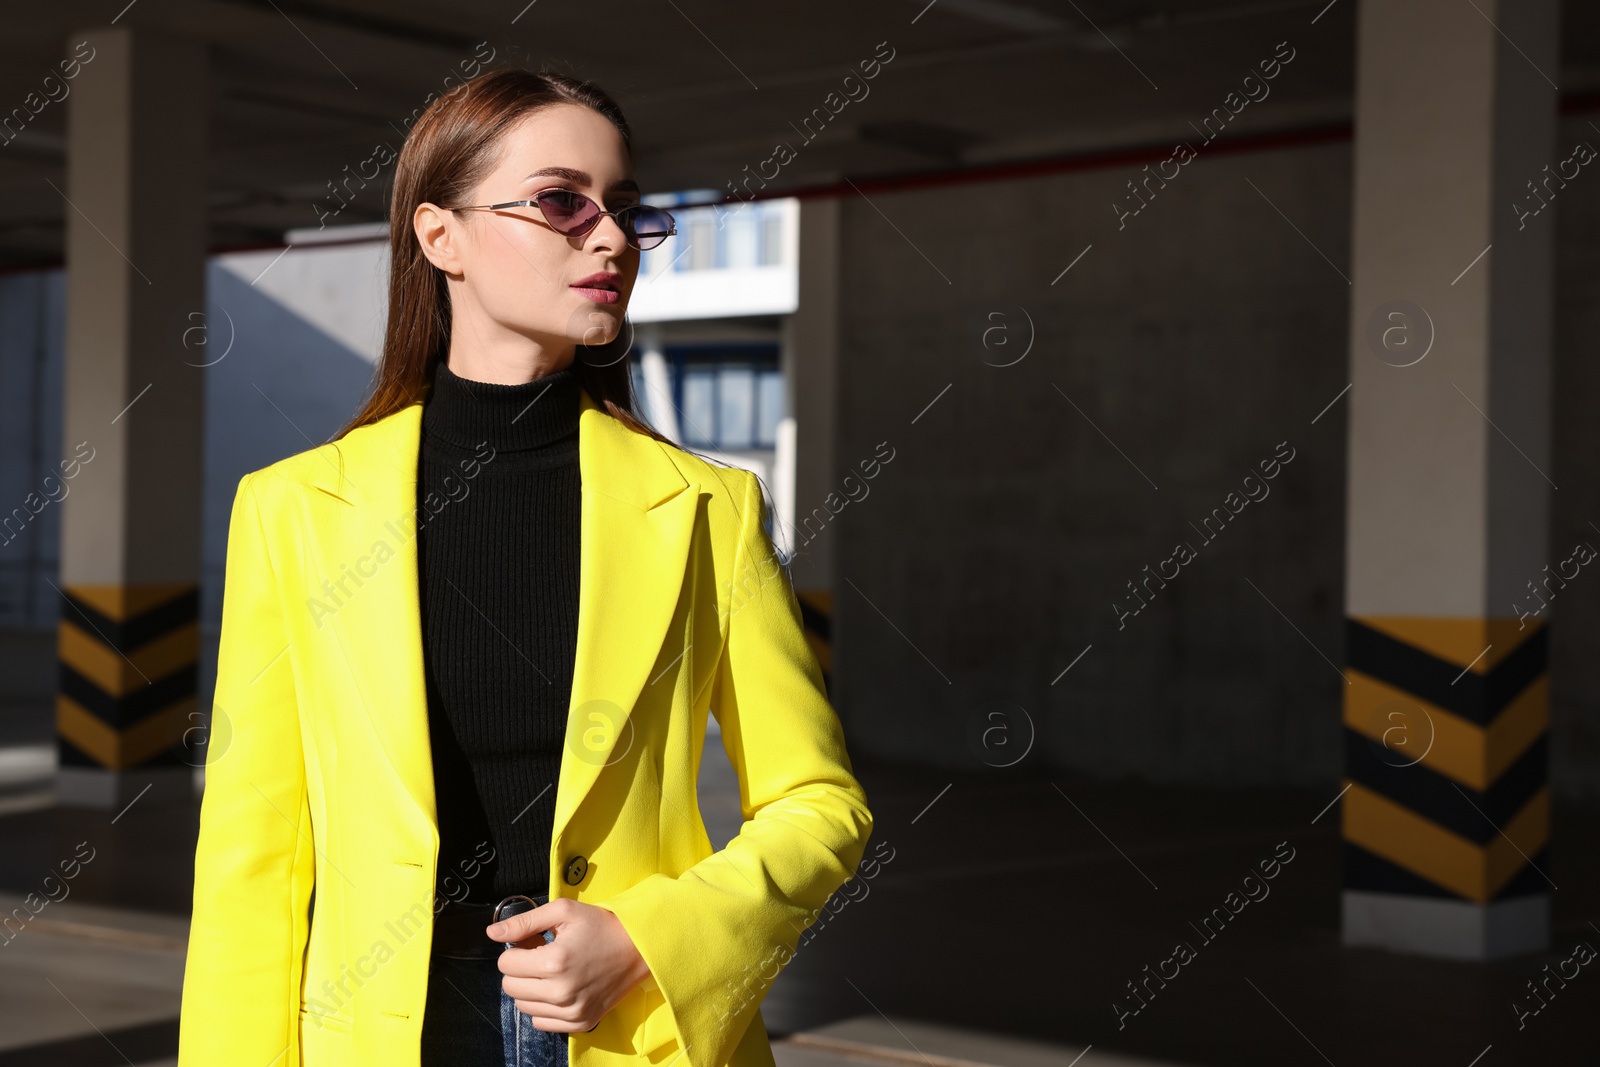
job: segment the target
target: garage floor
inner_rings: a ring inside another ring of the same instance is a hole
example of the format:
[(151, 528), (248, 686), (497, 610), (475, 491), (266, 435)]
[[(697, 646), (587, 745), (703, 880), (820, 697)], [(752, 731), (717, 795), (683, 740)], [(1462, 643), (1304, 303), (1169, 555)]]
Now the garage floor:
[[(1600, 972), (1586, 967), (1519, 1030), (1512, 1002), (1529, 998), (1525, 985), (1583, 941), (1600, 947), (1600, 817), (1557, 806), (1550, 875), (1555, 920), (1552, 951), (1488, 964), (1455, 963), (1341, 948), (1338, 939), (1338, 790), (1205, 790), (1083, 782), (1016, 772), (979, 776), (858, 764), (877, 822), (869, 851), (881, 865), (796, 954), (765, 999), (763, 1015), (782, 1067), (824, 1067), (822, 1060), (955, 1067), (1102, 1067), (1299, 1064), (1480, 1066), (1594, 1064)], [(136, 803), (121, 813), (53, 806), (48, 790), (48, 760), (0, 753), (0, 904), (8, 910), (81, 841), (97, 849), (64, 902), (52, 905), (0, 951), (0, 1065), (174, 1064), (197, 804)], [(702, 807), (715, 844), (738, 830), (737, 783), (712, 742), (702, 781)], [(1266, 896), (1250, 903), (1211, 941), (1195, 928), (1262, 859), (1285, 856)], [(1182, 940), (1193, 954), (1165, 985), (1147, 979)], [(1140, 981), (1142, 1009), (1127, 988)]]

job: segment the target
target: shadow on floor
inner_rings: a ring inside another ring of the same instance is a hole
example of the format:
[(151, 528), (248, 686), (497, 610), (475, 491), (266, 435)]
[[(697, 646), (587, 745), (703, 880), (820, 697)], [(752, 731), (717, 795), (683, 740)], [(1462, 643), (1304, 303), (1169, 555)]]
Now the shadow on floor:
[[(781, 1037), (864, 1016), (887, 1017), (1190, 1064), (1249, 1067), (1287, 1062), (1378, 1065), (1451, 1064), (1592, 1064), (1600, 969), (1586, 967), (1520, 1028), (1512, 1004), (1580, 940), (1600, 948), (1600, 816), (1557, 804), (1549, 876), (1555, 884), (1552, 950), (1489, 964), (1445, 962), (1340, 947), (1338, 938), (1339, 854), (1337, 790), (1209, 790), (1051, 779), (1032, 773), (985, 776), (857, 763), (877, 821), (869, 852), (889, 857), (869, 883), (803, 946), (770, 990), (762, 1011), (770, 1034)], [(83, 841), (96, 851), (72, 885), (75, 901), (185, 916), (189, 910), (198, 804), (136, 803), (111, 824), (114, 812), (52, 807), (0, 816), (0, 890), (26, 894)], [(1265, 898), (1249, 904), (1210, 941), (1195, 928), (1261, 860), (1288, 855)], [(737, 832), (738, 785), (723, 760), (706, 759), (701, 804), (714, 844)], [(1128, 983), (1143, 982), (1180, 940), (1190, 943), (1196, 955), (1152, 995), (1138, 1012)]]

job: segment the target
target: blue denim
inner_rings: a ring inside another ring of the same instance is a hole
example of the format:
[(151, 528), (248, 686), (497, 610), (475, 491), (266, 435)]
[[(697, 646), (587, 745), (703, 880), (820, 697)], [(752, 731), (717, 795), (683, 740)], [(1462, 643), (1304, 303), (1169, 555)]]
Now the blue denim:
[[(500, 996), (500, 1014), (505, 1067), (568, 1067), (568, 1034), (564, 1032), (542, 1031), (534, 1027), (532, 1019), (517, 1008), (515, 1000), (501, 988)], [(547, 944), (554, 939), (554, 932), (547, 930), (542, 933)]]
[[(568, 1033), (536, 1030), (530, 1017), (518, 1010), (514, 999), (502, 990), (503, 977), (493, 958), (458, 959), (434, 955), (430, 962), (428, 999), (423, 1020), (421, 1047), (421, 1067), (568, 1067)], [(544, 932), (545, 941), (553, 940), (553, 931)]]

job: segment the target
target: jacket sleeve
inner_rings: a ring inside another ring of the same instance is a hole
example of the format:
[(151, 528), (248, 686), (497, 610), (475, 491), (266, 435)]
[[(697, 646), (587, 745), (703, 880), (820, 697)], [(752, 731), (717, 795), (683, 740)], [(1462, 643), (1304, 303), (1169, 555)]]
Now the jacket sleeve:
[(798, 938), (832, 894), (856, 870), (873, 824), (863, 789), (853, 775), (838, 717), (828, 702), (818, 659), (805, 639), (798, 601), (761, 522), (761, 489), (754, 473), (746, 472), (738, 547), (735, 552), (725, 641), (710, 697), (726, 751), (740, 781), (743, 828), (726, 846), (675, 877), (655, 873), (601, 905), (617, 914), (650, 970), (675, 1025), (681, 1053), (690, 1067), (722, 1067), (743, 1035), (779, 968), (793, 954)]
[(196, 855), (192, 918), (182, 993), (178, 1067), (214, 1067), (219, 1064), (257, 1064), (263, 1067), (296, 1067), (300, 1062), (299, 1031), (300, 984), (314, 871), (314, 855), (296, 699), (284, 617), (268, 553), (256, 491), (259, 471), (240, 479), (229, 524), (217, 673)]

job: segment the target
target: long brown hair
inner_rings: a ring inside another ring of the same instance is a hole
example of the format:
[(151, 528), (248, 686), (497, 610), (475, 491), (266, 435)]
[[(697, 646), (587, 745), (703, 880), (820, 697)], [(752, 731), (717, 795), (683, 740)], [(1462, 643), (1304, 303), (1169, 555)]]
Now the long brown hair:
[[(447, 206), (464, 203), (493, 166), (501, 138), (526, 115), (564, 102), (588, 107), (612, 122), (631, 153), (631, 130), (618, 104), (597, 85), (552, 72), (503, 69), (482, 74), (451, 89), (430, 104), (413, 126), (397, 157), (389, 214), (390, 276), (386, 332), (371, 395), (355, 418), (330, 440), (338, 440), (355, 428), (377, 421), (425, 398), (437, 363), (444, 358), (450, 342), (451, 310), (445, 275), (425, 257), (411, 225), (416, 208), (425, 201)], [(636, 412), (628, 357), (616, 352), (627, 343), (624, 330), (609, 345), (579, 346), (573, 364), (580, 382), (595, 403), (631, 429), (673, 445)]]

